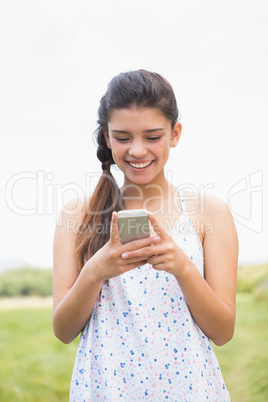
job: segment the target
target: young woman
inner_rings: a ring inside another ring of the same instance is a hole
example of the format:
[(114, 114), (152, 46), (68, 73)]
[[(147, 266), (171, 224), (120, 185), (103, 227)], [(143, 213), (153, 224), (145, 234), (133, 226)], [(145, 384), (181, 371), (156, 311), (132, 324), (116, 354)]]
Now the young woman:
[[(90, 200), (75, 201), (64, 208), (60, 215), (55, 234), (54, 247), (54, 296), (53, 325), (56, 336), (65, 343), (69, 343), (81, 333), (71, 384), (70, 401), (134, 401), (144, 399), (150, 401), (230, 401), (229, 396), (210, 339), (217, 345), (223, 345), (232, 338), (235, 324), (235, 304), (238, 245), (236, 231), (230, 212), (224, 203), (211, 196), (197, 196), (181, 191), (166, 180), (164, 169), (170, 150), (178, 145), (182, 128), (178, 120), (178, 109), (171, 85), (159, 74), (140, 70), (120, 74), (112, 79), (100, 103), (97, 136), (97, 155), (102, 164), (103, 174)], [(116, 210), (148, 209), (153, 233), (150, 237), (121, 244)], [(110, 170), (111, 164), (116, 164), (124, 174), (124, 182), (119, 190)]]

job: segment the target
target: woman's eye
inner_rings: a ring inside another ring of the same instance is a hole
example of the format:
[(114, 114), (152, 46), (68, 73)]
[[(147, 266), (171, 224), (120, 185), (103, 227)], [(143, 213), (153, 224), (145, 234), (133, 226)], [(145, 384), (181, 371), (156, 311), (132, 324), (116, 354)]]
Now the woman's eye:
[(128, 138), (124, 138), (120, 137), (119, 139), (119, 137), (115, 137), (116, 140), (120, 142), (124, 142), (128, 141)]
[(162, 136), (158, 136), (154, 137), (148, 137), (148, 140), (151, 141), (155, 141), (160, 139), (161, 137)]

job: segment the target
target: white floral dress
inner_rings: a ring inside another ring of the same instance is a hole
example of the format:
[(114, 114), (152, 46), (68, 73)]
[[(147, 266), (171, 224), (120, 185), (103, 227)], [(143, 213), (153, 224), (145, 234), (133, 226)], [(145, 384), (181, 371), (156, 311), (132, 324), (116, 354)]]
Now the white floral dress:
[[(104, 283), (90, 319), (81, 335), (71, 381), (70, 402), (107, 401), (113, 402), (146, 400), (151, 401), (213, 401), (231, 401), (225, 385), (218, 362), (210, 341), (193, 320), (182, 292), (174, 276), (163, 271), (155, 271), (149, 263), (135, 269)], [(171, 233), (175, 241), (194, 263), (203, 276), (204, 269), (203, 250), (200, 240), (191, 223), (182, 199), (183, 212)]]

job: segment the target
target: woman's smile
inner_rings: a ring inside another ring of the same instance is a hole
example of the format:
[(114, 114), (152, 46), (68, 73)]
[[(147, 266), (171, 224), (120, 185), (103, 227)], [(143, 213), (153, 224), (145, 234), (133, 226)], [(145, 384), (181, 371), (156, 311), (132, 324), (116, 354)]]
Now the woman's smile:
[(140, 169), (144, 169), (150, 166), (153, 162), (153, 160), (149, 161), (145, 161), (145, 162), (138, 161), (132, 162), (134, 161), (126, 161), (132, 168), (140, 170)]

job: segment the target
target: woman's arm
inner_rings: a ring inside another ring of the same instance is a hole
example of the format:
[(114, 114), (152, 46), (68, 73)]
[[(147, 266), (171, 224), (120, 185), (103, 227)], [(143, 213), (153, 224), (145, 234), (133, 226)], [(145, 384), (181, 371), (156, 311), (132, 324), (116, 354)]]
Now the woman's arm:
[(53, 254), (53, 327), (55, 335), (64, 343), (69, 343), (79, 334), (84, 327), (92, 312), (94, 304), (102, 285), (102, 281), (94, 276), (94, 271), (90, 270), (86, 264), (80, 274), (74, 257), (75, 243), (78, 227), (83, 218), (85, 202), (79, 199), (79, 202), (75, 201), (70, 203), (64, 207), (59, 216), (55, 232)]
[[(161, 239), (160, 244), (152, 247), (147, 247), (143, 254), (147, 254), (148, 262), (152, 264), (153, 268), (163, 270), (173, 274), (176, 278), (183, 293), (194, 320), (204, 333), (218, 346), (222, 345), (229, 341), (233, 336), (235, 321), (235, 308), (238, 243), (236, 231), (232, 217), (226, 205), (221, 201), (208, 196), (205, 203), (206, 210), (205, 218), (210, 231), (204, 235), (205, 280), (194, 264), (182, 251), (173, 240), (171, 236), (164, 232), (153, 215), (150, 215), (150, 220), (156, 233)], [(140, 254), (137, 250), (122, 256), (132, 262)]]
[(238, 239), (233, 219), (228, 208), (223, 202), (216, 198), (207, 196), (205, 200), (205, 219), (206, 223), (205, 227), (210, 229), (204, 233), (203, 249), (204, 249), (204, 271), (205, 281), (201, 276), (191, 261), (187, 259), (185, 266), (177, 278), (183, 292), (192, 315), (198, 325), (203, 331), (216, 345), (220, 346), (228, 342), (233, 336), (235, 324), (237, 264), (238, 256)]
[(55, 233), (54, 244), (53, 291), (53, 327), (55, 335), (64, 343), (69, 343), (77, 337), (86, 324), (91, 315), (94, 305), (102, 286), (103, 281), (117, 276), (129, 270), (137, 267), (147, 262), (141, 252), (141, 257), (137, 259), (135, 263), (130, 263), (122, 260), (121, 255), (124, 251), (135, 250), (149, 245), (155, 242), (153, 237), (134, 241), (123, 246), (120, 241), (117, 223), (117, 214), (113, 213), (110, 235), (110, 240), (87, 261), (79, 274), (74, 255), (74, 248), (77, 231), (83, 217), (83, 200), (76, 207), (77, 201), (64, 208), (59, 217)]

